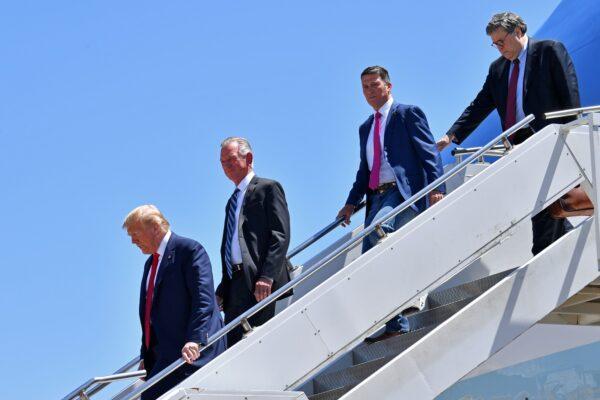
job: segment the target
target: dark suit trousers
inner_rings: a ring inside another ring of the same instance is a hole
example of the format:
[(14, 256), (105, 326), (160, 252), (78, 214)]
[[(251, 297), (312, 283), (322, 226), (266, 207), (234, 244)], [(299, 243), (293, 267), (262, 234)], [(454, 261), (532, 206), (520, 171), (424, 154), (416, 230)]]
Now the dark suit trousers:
[[(226, 306), (225, 311), (225, 324), (228, 324), (247, 310), (257, 304), (254, 294), (249, 291), (244, 278), (243, 271), (235, 272), (229, 284), (229, 287), (225, 301)], [(252, 316), (249, 320), (252, 327), (260, 326), (270, 319), (275, 315), (275, 302)], [(242, 339), (244, 331), (241, 325), (228, 332), (227, 339), (227, 347), (229, 348)]]
[[(533, 239), (532, 252), (535, 256), (574, 227), (565, 219), (552, 219), (548, 210), (549, 209), (545, 209), (531, 218), (532, 225)], [(512, 139), (513, 144), (517, 145), (522, 143), (534, 133), (530, 128), (523, 128), (515, 133)]]
[(548, 209), (544, 209), (532, 218), (533, 243), (532, 252), (534, 256), (539, 253), (566, 233), (573, 228), (569, 221), (565, 219), (553, 219), (550, 215)]
[[(198, 370), (199, 368), (193, 365), (185, 364), (165, 377), (140, 395), (142, 400), (153, 400), (157, 399), (162, 395)], [(153, 333), (151, 337), (150, 349), (146, 353), (144, 360), (144, 366), (147, 372), (146, 380), (150, 379), (164, 368), (176, 360), (172, 360), (167, 363), (158, 361), (159, 355), (156, 351), (156, 341)]]

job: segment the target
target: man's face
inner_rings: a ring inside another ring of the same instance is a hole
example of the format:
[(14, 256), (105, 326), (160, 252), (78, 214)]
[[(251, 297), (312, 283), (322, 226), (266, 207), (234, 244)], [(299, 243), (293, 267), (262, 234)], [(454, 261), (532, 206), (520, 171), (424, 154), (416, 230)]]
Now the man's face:
[(131, 225), (126, 231), (131, 238), (131, 242), (137, 246), (141, 250), (143, 254), (152, 254), (157, 251), (161, 240), (161, 231), (159, 227), (153, 224), (146, 225), (144, 224), (139, 223)]
[(383, 106), (387, 102), (390, 97), (392, 84), (384, 82), (378, 74), (365, 74), (361, 78), (363, 93), (368, 103), (373, 109), (377, 110)]
[(490, 34), (493, 45), (498, 49), (502, 56), (511, 61), (516, 59), (523, 48), (522, 38), (523, 38), (520, 28), (516, 28), (514, 32), (510, 33), (503, 29), (499, 28)]
[(249, 153), (245, 156), (241, 156), (238, 151), (239, 150), (239, 146), (237, 142), (232, 142), (221, 149), (220, 161), (225, 175), (233, 182), (238, 185), (250, 171), (252, 160), (252, 153)]

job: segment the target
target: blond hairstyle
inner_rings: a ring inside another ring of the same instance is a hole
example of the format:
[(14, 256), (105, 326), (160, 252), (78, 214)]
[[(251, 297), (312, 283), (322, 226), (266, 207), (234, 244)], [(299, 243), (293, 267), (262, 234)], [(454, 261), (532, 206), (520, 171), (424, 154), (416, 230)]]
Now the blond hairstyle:
[(164, 232), (168, 231), (170, 227), (169, 223), (157, 207), (153, 205), (142, 205), (132, 210), (127, 216), (124, 221), (122, 227), (127, 230), (133, 225), (140, 224), (147, 226), (153, 224), (161, 227)]

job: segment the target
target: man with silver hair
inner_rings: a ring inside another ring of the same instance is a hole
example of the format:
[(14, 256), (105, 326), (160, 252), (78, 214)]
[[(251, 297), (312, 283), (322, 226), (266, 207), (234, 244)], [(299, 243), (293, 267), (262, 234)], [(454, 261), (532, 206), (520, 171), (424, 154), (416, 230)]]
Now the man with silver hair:
[[(286, 255), (290, 240), (290, 219), (284, 192), (281, 185), (276, 181), (256, 176), (253, 170), (253, 154), (249, 141), (240, 137), (229, 137), (221, 143), (220, 161), (225, 174), (236, 186), (225, 208), (225, 219), (221, 249), (223, 276), (216, 293), (225, 315), (225, 322), (229, 323), (253, 306), (287, 283), (290, 279)], [(274, 316), (275, 310), (275, 301), (251, 317), (249, 321), (252, 326), (261, 325)], [(228, 346), (232, 346), (243, 337), (243, 329), (239, 326), (228, 334)]]
[[(486, 32), (492, 40), (492, 44), (502, 55), (492, 63), (482, 89), (449, 130), (437, 143), (440, 152), (452, 142), (460, 145), (495, 108), (498, 112), (504, 131), (530, 114), (534, 114), (535, 118), (529, 125), (517, 131), (511, 138), (512, 144), (520, 144), (537, 131), (551, 123), (565, 123), (573, 118), (549, 121), (544, 119), (544, 113), (557, 110), (580, 107), (578, 83), (573, 63), (564, 45), (558, 41), (546, 40), (535, 40), (526, 35), (527, 26), (521, 17), (511, 12), (503, 12), (493, 16), (486, 28)], [(572, 226), (564, 219), (552, 219), (548, 211), (544, 210), (532, 218), (533, 240), (532, 252), (535, 255), (566, 233)]]
[(142, 205), (131, 211), (127, 216), (123, 225), (132, 241), (144, 254), (151, 255), (145, 262), (140, 292), (139, 315), (142, 328), (142, 342), (140, 354), (140, 369), (147, 369), (147, 380), (181, 357), (188, 363), (167, 376), (141, 395), (143, 400), (156, 399), (221, 353), (225, 350), (226, 345), (224, 337), (208, 348), (200, 349), (200, 345), (206, 346), (209, 337), (223, 327), (223, 323), (214, 293), (214, 287), (210, 260), (204, 248), (196, 241), (176, 235), (170, 229), (170, 224), (155, 205)]

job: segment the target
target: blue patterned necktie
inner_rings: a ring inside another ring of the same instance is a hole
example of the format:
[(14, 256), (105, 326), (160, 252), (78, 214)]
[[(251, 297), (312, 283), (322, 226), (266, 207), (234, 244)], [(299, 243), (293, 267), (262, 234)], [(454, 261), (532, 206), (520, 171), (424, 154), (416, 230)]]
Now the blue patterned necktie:
[(228, 278), (232, 278), (232, 253), (231, 246), (234, 232), (235, 228), (236, 211), (238, 198), (238, 194), (240, 191), (237, 187), (227, 203), (226, 214), (226, 231), (225, 254), (225, 261)]

